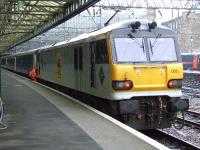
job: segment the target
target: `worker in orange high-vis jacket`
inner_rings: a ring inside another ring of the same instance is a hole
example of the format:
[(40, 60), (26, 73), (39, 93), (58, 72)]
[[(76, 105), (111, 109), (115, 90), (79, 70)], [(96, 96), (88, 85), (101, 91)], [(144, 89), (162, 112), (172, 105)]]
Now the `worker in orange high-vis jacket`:
[(37, 70), (38, 69), (34, 68), (28, 73), (29, 78), (35, 81), (37, 80)]
[(194, 70), (197, 70), (198, 68), (198, 56), (196, 51), (195, 50), (193, 61), (193, 66), (192, 66)]

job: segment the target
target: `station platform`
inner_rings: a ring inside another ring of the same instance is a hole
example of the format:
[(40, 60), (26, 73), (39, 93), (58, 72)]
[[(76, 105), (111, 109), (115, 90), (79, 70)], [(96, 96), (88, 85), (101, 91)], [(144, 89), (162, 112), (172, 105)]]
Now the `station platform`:
[(7, 129), (3, 130), (0, 130), (0, 150), (99, 150), (103, 149), (108, 150), (151, 150), (160, 149), (164, 150), (168, 148), (153, 140), (137, 131), (102, 113), (64, 94), (62, 94), (39, 84), (35, 82), (2, 69), (2, 100), (4, 101), (5, 111), (3, 121), (3, 123), (7, 125)]

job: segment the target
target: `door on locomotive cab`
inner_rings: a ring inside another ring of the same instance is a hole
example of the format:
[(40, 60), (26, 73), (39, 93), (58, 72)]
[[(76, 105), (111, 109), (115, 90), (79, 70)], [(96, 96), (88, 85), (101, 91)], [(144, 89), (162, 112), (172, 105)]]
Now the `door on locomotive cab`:
[(16, 69), (16, 61), (17, 61), (15, 56), (14, 58), (14, 71), (18, 71)]
[(74, 48), (74, 62), (75, 78), (75, 87), (77, 90), (81, 90), (81, 81), (82, 77), (83, 63), (83, 48), (81, 47), (78, 47)]
[(95, 67), (95, 61), (96, 63), (95, 56), (96, 56), (95, 53), (96, 46), (96, 42), (91, 42), (90, 45), (90, 85), (92, 88), (96, 88), (96, 77), (95, 73), (96, 75), (95, 70), (96, 72)]
[(40, 53), (38, 53), (40, 52), (36, 53), (36, 65), (37, 75), (40, 75)]
[(91, 87), (96, 88), (102, 88), (105, 78), (105, 74), (106, 74), (108, 70), (107, 71), (108, 57), (108, 52), (107, 48), (106, 39), (102, 39), (91, 43), (90, 44), (91, 53), (90, 58), (91, 65), (90, 65)]

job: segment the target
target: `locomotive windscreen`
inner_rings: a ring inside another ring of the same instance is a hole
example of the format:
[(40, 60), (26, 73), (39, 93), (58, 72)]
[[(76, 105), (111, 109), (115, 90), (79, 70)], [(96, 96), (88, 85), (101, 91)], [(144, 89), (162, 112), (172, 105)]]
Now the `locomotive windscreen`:
[(146, 52), (145, 53), (144, 43), (144, 39), (142, 38), (133, 38), (135, 39), (129, 38), (115, 38), (115, 44), (117, 60), (119, 62), (143, 62), (147, 61)]
[(177, 56), (176, 51), (174, 38), (165, 37), (159, 38), (157, 37), (153, 38), (149, 38), (143, 37), (145, 38), (116, 38), (114, 39), (116, 52), (116, 56), (117, 62), (122, 63), (138, 63), (150, 61), (153, 62), (172, 62), (177, 61)]
[(177, 61), (176, 51), (175, 48), (174, 39), (172, 38), (147, 38), (148, 43), (150, 51), (150, 61), (160, 61), (158, 62), (167, 61)]

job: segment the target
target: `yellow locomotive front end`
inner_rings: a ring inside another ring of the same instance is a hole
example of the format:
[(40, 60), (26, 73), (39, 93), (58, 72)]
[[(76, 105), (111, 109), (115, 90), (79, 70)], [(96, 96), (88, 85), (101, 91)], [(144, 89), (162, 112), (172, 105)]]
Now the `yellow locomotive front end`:
[(132, 126), (137, 129), (142, 129), (163, 128), (170, 127), (175, 116), (176, 112), (188, 109), (188, 100), (182, 98), (182, 93), (181, 91), (183, 75), (183, 67), (181, 61), (180, 53), (177, 40), (175, 33), (168, 29), (160, 27), (156, 27), (155, 23), (149, 24), (151, 23), (141, 24), (137, 22), (128, 25), (128, 28), (120, 28), (110, 33), (110, 42), (111, 70), (111, 82), (112, 92), (111, 96), (113, 100), (118, 100), (118, 112), (122, 121)]
[[(113, 92), (119, 91), (117, 92), (123, 92), (127, 93), (127, 98), (131, 98), (133, 96), (137, 96), (166, 95), (175, 97), (179, 97), (182, 95), (181, 90), (182, 81), (183, 77), (183, 70), (182, 63), (172, 63), (168, 64), (140, 64), (142, 65), (136, 64), (113, 64), (112, 67)], [(117, 81), (126, 81), (129, 80), (131, 88), (127, 90), (125, 89), (118, 89)], [(131, 94), (130, 95), (126, 92), (131, 92)]]

